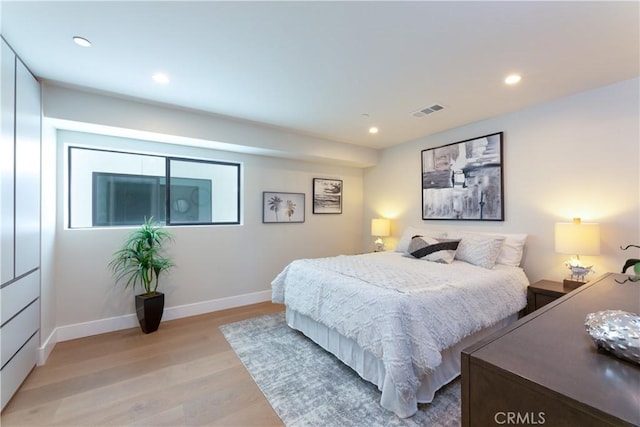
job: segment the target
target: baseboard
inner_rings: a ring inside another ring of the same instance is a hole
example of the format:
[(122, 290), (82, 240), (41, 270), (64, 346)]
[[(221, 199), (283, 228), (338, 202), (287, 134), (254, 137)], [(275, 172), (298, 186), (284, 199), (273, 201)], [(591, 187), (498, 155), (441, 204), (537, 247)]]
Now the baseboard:
[(164, 311), (162, 321), (170, 320), (202, 314), (253, 304), (271, 300), (271, 290), (218, 299), (167, 308)]
[[(135, 314), (121, 316), (74, 324), (56, 327), (46, 341), (44, 345), (39, 348), (38, 365), (44, 364), (57, 342), (65, 341), (139, 326)], [(184, 305), (165, 308), (162, 321), (166, 321), (186, 317), (202, 314), (263, 302), (271, 300), (271, 290), (253, 293)]]
[(127, 315), (74, 324), (56, 327), (57, 337), (57, 341), (60, 342), (95, 335), (126, 329), (139, 326), (135, 314)]
[(58, 342), (57, 335), (57, 329), (54, 329), (46, 340), (43, 345), (38, 348), (38, 356), (37, 365), (41, 366), (45, 364), (51, 352), (57, 343)]

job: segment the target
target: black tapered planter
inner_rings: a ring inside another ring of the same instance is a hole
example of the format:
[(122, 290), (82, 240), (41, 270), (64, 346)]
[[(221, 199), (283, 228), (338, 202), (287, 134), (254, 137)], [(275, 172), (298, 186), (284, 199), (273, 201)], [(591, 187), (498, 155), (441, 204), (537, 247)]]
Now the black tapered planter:
[(160, 292), (148, 295), (146, 294), (135, 295), (136, 313), (141, 328), (144, 333), (151, 333), (157, 330), (161, 321), (164, 305), (164, 294)]

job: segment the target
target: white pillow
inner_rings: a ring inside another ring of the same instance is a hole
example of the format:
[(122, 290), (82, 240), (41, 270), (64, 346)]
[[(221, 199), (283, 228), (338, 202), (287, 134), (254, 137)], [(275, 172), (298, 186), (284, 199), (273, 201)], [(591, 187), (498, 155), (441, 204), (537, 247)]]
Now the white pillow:
[(527, 234), (508, 233), (496, 233), (474, 232), (465, 232), (465, 233), (485, 236), (504, 237), (505, 239), (500, 252), (495, 262), (497, 264), (519, 267), (521, 263), (525, 244), (528, 236)]
[(461, 239), (454, 258), (475, 265), (489, 269), (493, 268), (499, 255), (506, 237), (491, 235), (484, 235), (465, 232), (452, 232), (447, 234), (449, 238)]
[(404, 231), (396, 247), (395, 252), (400, 252), (405, 253), (408, 251), (409, 245), (413, 236), (420, 235), (427, 237), (438, 238), (442, 237), (446, 237), (446, 233), (441, 232), (427, 229), (423, 229), (409, 226)]
[(496, 262), (498, 264), (508, 265), (516, 267), (520, 266), (527, 237), (527, 234), (502, 234), (505, 238), (503, 246)]

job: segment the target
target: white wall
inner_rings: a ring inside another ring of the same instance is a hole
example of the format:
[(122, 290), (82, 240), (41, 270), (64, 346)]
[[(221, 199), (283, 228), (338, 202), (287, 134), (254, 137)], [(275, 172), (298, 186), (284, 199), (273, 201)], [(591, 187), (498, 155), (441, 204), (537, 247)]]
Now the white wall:
[[(270, 281), (294, 258), (315, 257), (360, 251), (362, 207), (362, 169), (326, 166), (299, 161), (277, 159), (114, 137), (64, 131), (58, 131), (58, 164), (65, 164), (63, 143), (80, 143), (122, 150), (130, 150), (188, 157), (243, 162), (243, 226), (191, 226), (169, 227), (175, 237), (175, 243), (168, 252), (174, 257), (177, 267), (163, 279), (160, 290), (166, 293), (166, 308), (270, 291)], [(57, 322), (59, 327), (121, 316), (134, 313), (133, 291), (114, 286), (113, 278), (107, 268), (113, 252), (121, 245), (130, 228), (68, 229), (64, 221), (64, 210), (68, 203), (59, 190), (57, 213), (56, 256), (56, 272)], [(301, 224), (262, 224), (262, 191), (280, 191), (306, 193), (305, 222)], [(313, 177), (332, 177), (344, 180), (344, 203), (342, 215), (312, 215), (311, 199)], [(58, 167), (58, 189), (62, 188), (67, 167)]]
[[(619, 271), (625, 259), (638, 256), (638, 250), (622, 252), (619, 245), (640, 244), (640, 143), (639, 78), (567, 97), (510, 114), (471, 124), (393, 147), (382, 151), (377, 165), (364, 171), (365, 219), (380, 216), (393, 218), (393, 237), (387, 240), (391, 247), (407, 225), (448, 229), (454, 227), (483, 231), (522, 232), (529, 234), (524, 263), (525, 271), (532, 282), (541, 279), (561, 280), (566, 274), (563, 263), (569, 256), (554, 253), (554, 223), (568, 221), (577, 216), (601, 224), (601, 256), (582, 257), (586, 263), (593, 264), (597, 272)], [(504, 177), (505, 221), (500, 223), (468, 221), (422, 221), (421, 216), (421, 150), (492, 133), (504, 131)], [(370, 238), (366, 237), (363, 243), (370, 244)]]
[(43, 350), (40, 355), (39, 363), (43, 364), (56, 343), (55, 330), (57, 325), (56, 294), (56, 287), (54, 282), (56, 267), (56, 253), (55, 249), (56, 241), (56, 209), (58, 192), (56, 186), (57, 163), (56, 144), (56, 134), (55, 129), (49, 126), (43, 126), (42, 130), (41, 193), (41, 288), (40, 345)]
[[(62, 139), (46, 138), (58, 151), (48, 166), (46, 188), (55, 187), (55, 210), (43, 214), (43, 230), (47, 229), (45, 243), (48, 247), (43, 260), (49, 274), (43, 280), (43, 334), (41, 346), (41, 364), (56, 341), (135, 326), (133, 292), (116, 286), (106, 266), (130, 229), (66, 229), (65, 214), (66, 205), (64, 178), (67, 169), (62, 148), (64, 140), (95, 144), (101, 147), (225, 161), (241, 162), (243, 166), (242, 226), (194, 226), (172, 227), (176, 242), (171, 248), (177, 266), (164, 280), (160, 287), (166, 294), (165, 320), (270, 299), (270, 281), (292, 260), (304, 257), (317, 257), (361, 252), (363, 199), (362, 166), (376, 163), (377, 150), (322, 140), (280, 130), (203, 114), (83, 92), (45, 84), (43, 94), (43, 114), (46, 129), (57, 128)], [(301, 224), (262, 224), (262, 195), (263, 191), (306, 193), (305, 222)], [(312, 182), (313, 178), (336, 178), (344, 180), (343, 211), (342, 215), (312, 215)], [(65, 129), (91, 129), (109, 136), (88, 137)], [(131, 135), (159, 142), (153, 143), (121, 137)]]
[(58, 122), (68, 129), (72, 126), (77, 130), (89, 130), (94, 132), (101, 127), (101, 133), (112, 134), (124, 130), (126, 134), (120, 132), (120, 136), (132, 136), (133, 130), (140, 135), (153, 135), (153, 137), (143, 136), (134, 136), (137, 138), (204, 146), (208, 148), (254, 154), (259, 154), (360, 167), (375, 165), (377, 158), (377, 150), (371, 148), (321, 139), (255, 123), (201, 112), (176, 108), (71, 89), (44, 83), (43, 88), (43, 108), (45, 116)]

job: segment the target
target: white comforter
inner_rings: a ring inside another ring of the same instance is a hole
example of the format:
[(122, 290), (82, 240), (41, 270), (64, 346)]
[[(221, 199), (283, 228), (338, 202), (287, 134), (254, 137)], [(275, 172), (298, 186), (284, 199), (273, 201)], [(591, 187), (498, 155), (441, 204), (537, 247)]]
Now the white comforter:
[(522, 309), (525, 305), (528, 281), (521, 268), (496, 265), (492, 271), (460, 261), (445, 265), (407, 257), (399, 253), (383, 252), (362, 255), (298, 260), (288, 265), (272, 282), (272, 301), (281, 303), (333, 329), (356, 342), (381, 360), (402, 403), (403, 410), (393, 409), (401, 417), (411, 416), (417, 409), (416, 392), (423, 378), (441, 363), (440, 351), (456, 343), (461, 339)]

